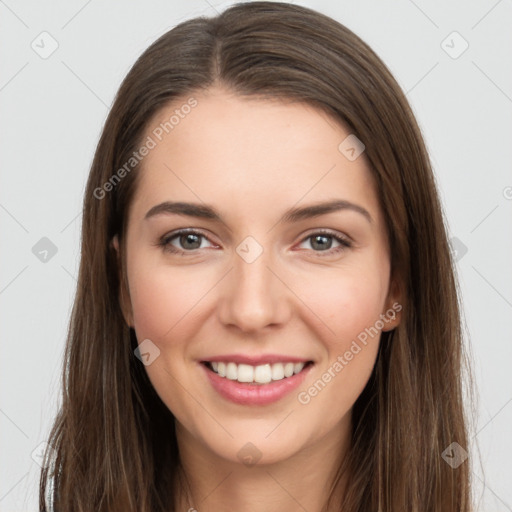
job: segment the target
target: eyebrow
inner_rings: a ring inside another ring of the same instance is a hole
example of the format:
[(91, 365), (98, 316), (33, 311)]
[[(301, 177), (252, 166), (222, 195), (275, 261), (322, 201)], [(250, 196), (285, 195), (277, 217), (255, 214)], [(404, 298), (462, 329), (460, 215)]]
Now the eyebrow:
[[(284, 213), (279, 221), (281, 223), (291, 223), (306, 219), (312, 218), (338, 211), (349, 210), (354, 211), (364, 216), (370, 224), (374, 222), (369, 212), (361, 206), (345, 200), (331, 200), (331, 201), (315, 203), (304, 207), (299, 207), (291, 208)], [(166, 201), (152, 207), (145, 215), (145, 219), (164, 214), (176, 214), (217, 221), (225, 223), (220, 214), (213, 206), (205, 204)]]

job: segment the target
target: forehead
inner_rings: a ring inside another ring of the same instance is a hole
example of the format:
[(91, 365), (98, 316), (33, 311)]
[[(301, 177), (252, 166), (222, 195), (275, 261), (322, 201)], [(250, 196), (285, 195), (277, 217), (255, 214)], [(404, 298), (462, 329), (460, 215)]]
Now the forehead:
[(166, 106), (151, 120), (143, 139), (151, 138), (153, 147), (143, 159), (133, 209), (142, 215), (142, 210), (160, 201), (173, 200), (201, 200), (215, 204), (221, 209), (235, 204), (248, 211), (261, 213), (284, 209), (302, 200), (306, 202), (337, 198), (357, 200), (377, 214), (377, 203), (372, 176), (363, 154), (355, 160), (349, 160), (339, 148), (351, 133), (344, 126), (322, 111), (304, 103), (272, 99), (260, 99), (238, 96), (221, 89), (215, 89), (181, 98)]

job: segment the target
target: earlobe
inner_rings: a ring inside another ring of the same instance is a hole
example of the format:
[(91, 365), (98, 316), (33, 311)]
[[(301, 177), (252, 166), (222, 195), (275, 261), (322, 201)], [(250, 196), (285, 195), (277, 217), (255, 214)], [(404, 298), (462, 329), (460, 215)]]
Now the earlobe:
[(116, 234), (112, 239), (110, 243), (116, 254), (119, 282), (119, 303), (123, 316), (128, 327), (133, 328), (133, 319), (131, 303), (128, 287), (127, 279), (123, 270), (123, 263), (120, 250), (118, 235)]
[(403, 293), (402, 288), (397, 280), (392, 280), (386, 302), (386, 308), (383, 312), (385, 319), (385, 325), (382, 331), (389, 331), (394, 329), (400, 324), (403, 307)]
[(117, 234), (111, 239), (110, 243), (111, 247), (115, 250), (117, 255), (119, 256), (119, 243), (118, 236)]

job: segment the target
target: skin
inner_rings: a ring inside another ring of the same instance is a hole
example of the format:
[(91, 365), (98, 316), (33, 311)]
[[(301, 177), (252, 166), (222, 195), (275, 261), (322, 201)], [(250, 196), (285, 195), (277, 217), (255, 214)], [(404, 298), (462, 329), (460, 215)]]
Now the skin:
[[(126, 240), (126, 269), (129, 285), (120, 298), (127, 324), (134, 327), (139, 343), (148, 338), (160, 349), (160, 355), (145, 368), (156, 391), (174, 415), (182, 465), (192, 488), (190, 497), (179, 497), (178, 510), (196, 509), (203, 512), (232, 509), (250, 511), (296, 511), (301, 506), (310, 512), (320, 511), (330, 482), (348, 445), (352, 407), (367, 382), (376, 359), (380, 332), (307, 404), (299, 403), (297, 394), (311, 387), (349, 348), (360, 333), (371, 326), (400, 299), (396, 283), (391, 280), (388, 240), (371, 173), (364, 155), (350, 162), (337, 148), (351, 132), (324, 113), (305, 104), (240, 97), (218, 86), (193, 95), (199, 103), (144, 159), (139, 184), (130, 207)], [(249, 354), (271, 353), (293, 355), (315, 361), (303, 385), (274, 404), (262, 406), (237, 405), (226, 400), (212, 388), (199, 361), (217, 355), (234, 353)], [(364, 207), (371, 214), (372, 222), (356, 211), (343, 210), (286, 224), (277, 222), (286, 209), (332, 199), (343, 199)], [(212, 204), (221, 214), (224, 222), (166, 213), (144, 220), (147, 211), (164, 200)], [(172, 239), (171, 245), (188, 253), (184, 256), (173, 254), (157, 244), (160, 238), (180, 228), (196, 228), (204, 234), (190, 250), (186, 237)], [(254, 238), (264, 251), (256, 260), (248, 264), (235, 250), (248, 235)], [(326, 249), (314, 244), (319, 228), (351, 239), (352, 247), (333, 253), (342, 244), (328, 237)], [(249, 441), (261, 452), (261, 458), (255, 466), (245, 466), (236, 454)], [(183, 103), (183, 98), (164, 108), (151, 123), (146, 135)], [(398, 326), (400, 313), (384, 325), (383, 331)], [(119, 251), (117, 236), (112, 242)]]

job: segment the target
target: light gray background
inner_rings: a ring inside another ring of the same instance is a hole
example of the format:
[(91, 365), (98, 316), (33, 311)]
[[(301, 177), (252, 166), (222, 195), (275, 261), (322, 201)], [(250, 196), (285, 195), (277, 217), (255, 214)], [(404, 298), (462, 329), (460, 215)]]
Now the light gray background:
[[(61, 362), (79, 262), (80, 211), (85, 182), (102, 125), (119, 84), (140, 53), (158, 37), (181, 21), (200, 14), (211, 16), (234, 2), (194, 1), (138, 1), (108, 2), (75, 0), (47, 2), (0, 0), (0, 101), (2, 112), (0, 127), (0, 227), (2, 237), (0, 275), (1, 338), (0, 379), (0, 512), (36, 510), (39, 467), (31, 455), (46, 438), (59, 399)], [(511, 339), (512, 287), (512, 240), (511, 231), (512, 191), (512, 29), (512, 4), (510, 0), (440, 2), (402, 0), (332, 1), (295, 2), (311, 7), (340, 21), (368, 42), (391, 69), (410, 101), (422, 129), (432, 159), (452, 237), (462, 256), (457, 264), (480, 398), (477, 422), (469, 452), (480, 446), (482, 465), (474, 468), (475, 492), (481, 511), (512, 511), (512, 438), (512, 346)], [(57, 253), (42, 263), (31, 250), (42, 237), (47, 237), (57, 246)], [(46, 30), (59, 46), (46, 60), (31, 48), (32, 43), (41, 52), (51, 50), (51, 38), (39, 35)], [(465, 40), (470, 46), (460, 56)]]

